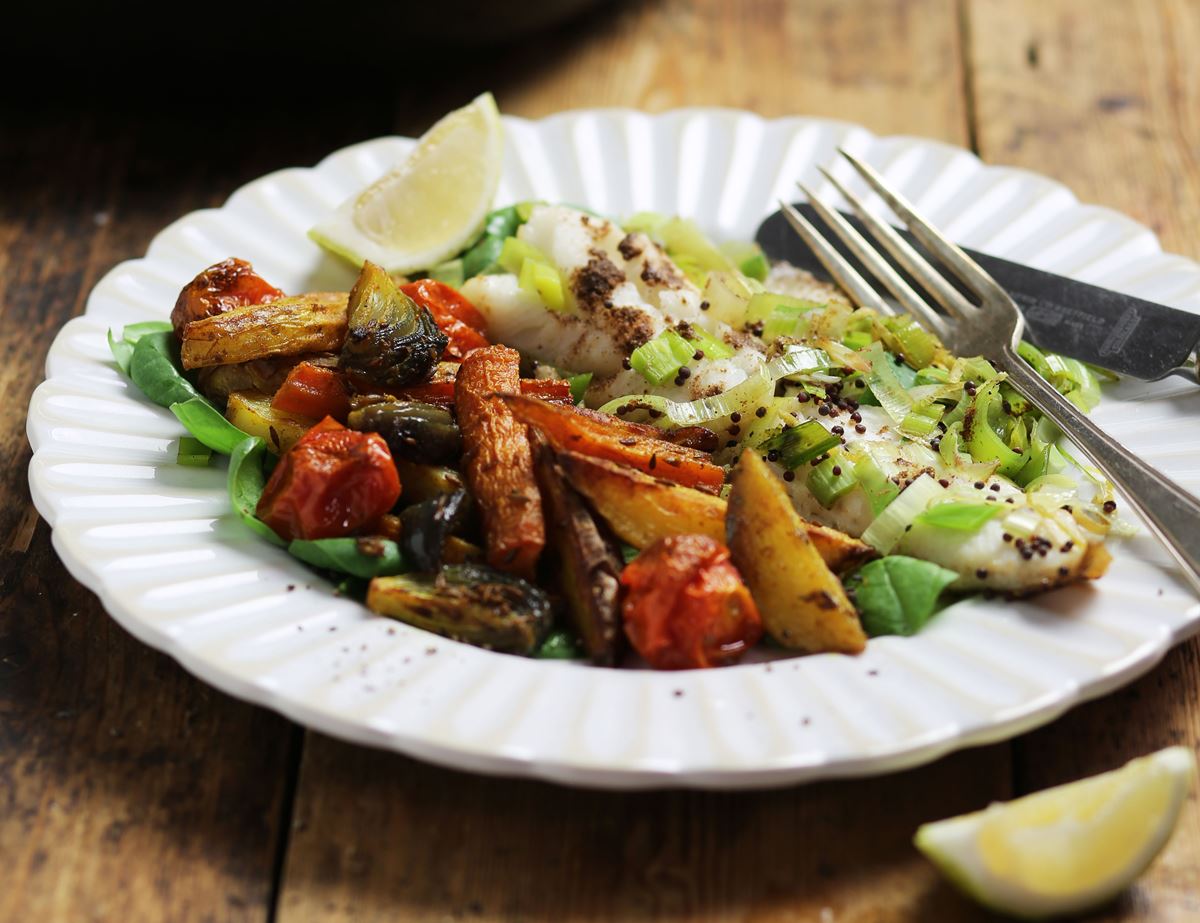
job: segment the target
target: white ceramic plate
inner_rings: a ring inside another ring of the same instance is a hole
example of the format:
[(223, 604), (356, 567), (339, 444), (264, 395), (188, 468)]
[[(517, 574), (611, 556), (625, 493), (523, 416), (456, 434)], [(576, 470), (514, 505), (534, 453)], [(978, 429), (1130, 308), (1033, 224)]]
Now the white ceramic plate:
[[(248, 259), (272, 282), (290, 291), (347, 287), (353, 276), (304, 237), (309, 226), (404, 155), (412, 141), (387, 137), (342, 150), (312, 169), (286, 169), (249, 184), (220, 209), (196, 212), (172, 224), (154, 240), (145, 258), (118, 265), (94, 288), (85, 315), (67, 324), (54, 343), (29, 412), (32, 493), (66, 565), (128, 630), (215, 686), (330, 734), (461, 768), (614, 788), (655, 786), (752, 787), (889, 771), (927, 761), (954, 749), (1016, 735), (1143, 673), (1200, 623), (1200, 608), (1147, 538), (1122, 544), (1109, 574), (1097, 586), (1066, 589), (1021, 604), (968, 600), (943, 613), (918, 637), (877, 639), (860, 658), (826, 655), (679, 674), (612, 670), (502, 655), (451, 642), (373, 615), (335, 595), (298, 562), (246, 532), (229, 511), (223, 466), (196, 470), (173, 463), (181, 428), (169, 412), (148, 403), (114, 370), (105, 341), (106, 329), (167, 315), (181, 286), (203, 267), (233, 254)], [(1192, 310), (1200, 310), (1200, 266), (1161, 252), (1152, 232), (1111, 211), (1080, 205), (1063, 186), (1027, 172), (985, 166), (970, 153), (935, 142), (877, 137), (853, 125), (801, 118), (766, 120), (744, 112), (704, 109), (657, 115), (608, 110), (569, 113), (534, 122), (509, 118), (500, 203), (534, 198), (572, 202), (615, 216), (643, 209), (687, 215), (722, 238), (748, 238), (798, 177), (828, 192), (815, 168), (831, 162), (842, 144), (876, 166), (952, 237), (971, 247)], [(1095, 419), (1194, 490), (1200, 483), (1200, 400), (1195, 391), (1130, 387), (1098, 409)]]

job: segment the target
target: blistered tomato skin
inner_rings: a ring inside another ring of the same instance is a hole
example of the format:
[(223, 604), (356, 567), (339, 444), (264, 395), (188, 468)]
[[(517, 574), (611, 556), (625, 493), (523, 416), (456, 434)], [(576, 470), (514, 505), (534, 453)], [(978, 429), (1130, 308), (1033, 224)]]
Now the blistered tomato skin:
[(257, 508), (257, 516), (285, 540), (342, 537), (362, 534), (394, 506), (401, 493), (401, 485), (394, 462), (385, 441), (376, 434), (347, 430), (331, 418), (326, 418), (298, 441), (280, 460), (267, 483)]
[(726, 546), (704, 535), (685, 535), (663, 538), (648, 547), (622, 572), (624, 630), (633, 647), (652, 666), (658, 669), (682, 669), (721, 666), (736, 662), (762, 635), (761, 619), (753, 599), (732, 562)]
[(251, 264), (243, 260), (230, 258), (205, 269), (183, 288), (172, 311), (171, 319), (176, 337), (181, 338), (188, 323), (244, 306), (272, 301), (282, 296), (283, 292), (268, 283), (254, 271)]
[(489, 341), (483, 333), (486, 329), (486, 321), (476, 308), (454, 288), (444, 283), (430, 279), (423, 279), (401, 286), (401, 290), (421, 306), (429, 310), (438, 326), (447, 337), (448, 342), (442, 358), (446, 360), (460, 360), (472, 350), (489, 345)]

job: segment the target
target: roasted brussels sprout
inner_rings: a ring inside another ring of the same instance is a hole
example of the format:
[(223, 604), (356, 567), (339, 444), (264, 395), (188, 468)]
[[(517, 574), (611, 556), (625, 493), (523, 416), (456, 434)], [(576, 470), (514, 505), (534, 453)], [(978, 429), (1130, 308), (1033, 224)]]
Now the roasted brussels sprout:
[(375, 383), (387, 387), (399, 387), (426, 379), (438, 363), (448, 341), (427, 309), (422, 307), (401, 291), (392, 278), (380, 266), (367, 261), (349, 296), (347, 334), (341, 353), (341, 364), (345, 369), (359, 373)]
[(536, 650), (552, 625), (552, 612), (549, 598), (545, 592), (529, 583), (480, 565), (462, 564), (444, 567), (434, 579), (405, 575), (372, 579), (366, 603), (372, 611), (457, 640), (502, 651), (529, 655)]
[(417, 570), (431, 573), (437, 571), (443, 560), (445, 543), (451, 535), (461, 530), (469, 518), (471, 510), (470, 498), (465, 489), (407, 507), (401, 514), (401, 549)]
[(435, 405), (417, 401), (397, 400), (377, 403), (351, 412), (348, 419), (349, 427), (358, 431), (376, 432), (385, 439), (394, 458), (427, 464), (440, 464), (458, 460), (462, 454), (462, 439), (460, 429), (449, 411)]
[(566, 602), (566, 612), (593, 663), (605, 666), (614, 666), (622, 643), (618, 603), (620, 576), (623, 566), (619, 548), (612, 536), (598, 523), (579, 495), (568, 485), (551, 451), (543, 444), (537, 456), (538, 481), (545, 509), (549, 541), (546, 549), (553, 554), (556, 583)]

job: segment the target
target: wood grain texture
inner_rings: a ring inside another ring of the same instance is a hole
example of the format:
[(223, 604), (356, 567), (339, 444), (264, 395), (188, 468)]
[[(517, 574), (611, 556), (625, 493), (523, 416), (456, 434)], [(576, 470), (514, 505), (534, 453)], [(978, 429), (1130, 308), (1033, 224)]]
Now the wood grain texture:
[[(971, 751), (903, 776), (748, 794), (571, 792), (547, 785), (479, 778), (420, 765), (397, 755), (367, 752), (311, 733), (306, 742), (279, 908), (279, 921), (600, 920), (802, 921), (975, 920), (981, 913), (942, 884), (909, 843), (917, 823), (1009, 796), (1008, 746)], [(538, 44), (546, 56), (497, 55), (498, 66), (462, 92), (463, 97), (492, 85), (504, 111), (535, 117), (563, 108), (610, 105), (657, 109), (712, 103), (753, 108), (768, 115), (799, 112), (855, 119), (880, 132), (909, 130), (960, 143), (968, 136), (958, 59), (959, 26), (953, 2), (857, 3), (851, 16), (840, 3), (636, 2), (602, 11)]]
[[(985, 160), (1016, 165), (1045, 173), (1069, 185), (1081, 199), (1122, 210), (1157, 230), (1167, 247), (1196, 259), (1200, 255), (1200, 63), (1194, 53), (1200, 38), (1200, 6), (1187, 0), (1130, 3), (1123, 0), (1021, 0), (970, 0), (967, 17), (979, 151)], [(1015, 784), (1020, 791), (1034, 790), (1119, 766), (1129, 759), (1172, 744), (1200, 745), (1200, 639), (1173, 649), (1162, 665), (1130, 688), (1072, 711), (1065, 718), (1014, 742)], [(1186, 921), (1200, 919), (1200, 794), (1193, 790), (1174, 838), (1161, 858), (1125, 897), (1090, 919), (1109, 921)]]
[(967, 0), (966, 12), (977, 141), (980, 154), (988, 161), (1026, 167), (1061, 180), (1085, 200), (1123, 211), (1156, 231), (1167, 248), (1196, 258), (1200, 253), (1200, 60), (1195, 52), (1200, 40), (1200, 6), (1191, 0)]
[[(196, 96), (188, 116), (155, 116), (161, 101), (130, 104), (119, 86), (73, 82), (70, 99), (34, 97), (0, 106), (0, 296), (0, 386), (10, 409), (0, 424), (0, 595), (0, 921), (266, 920), (271, 910), (287, 798), (298, 758), (300, 732), (278, 716), (233, 700), (192, 678), (168, 658), (132, 639), (106, 615), (96, 599), (66, 574), (28, 497), (24, 408), (41, 375), (46, 348), (62, 323), (82, 310), (88, 290), (116, 262), (142, 254), (154, 232), (182, 213), (216, 203), (240, 183), (279, 164), (276, 144), (243, 141), (230, 137), (191, 148), (179, 146), (180, 137), (198, 137), (206, 117)], [(386, 115), (373, 124), (349, 123), (333, 145), (345, 144), (362, 131), (387, 131)], [(298, 157), (315, 161), (331, 140), (314, 137)], [(293, 109), (277, 114), (276, 133), (298, 121)]]
[(579, 26), (563, 29), (562, 41), (538, 43), (553, 59), (526, 73), (517, 70), (497, 89), (503, 111), (535, 118), (566, 108), (624, 106), (656, 111), (688, 105), (712, 105), (751, 109), (767, 116), (801, 114), (851, 120), (878, 132), (923, 135), (962, 144), (968, 139), (956, 0), (856, 0), (759, 0), (753, 3), (707, 0), (642, 0), (625, 4), (608, 4)]
[(977, 807), (986, 779), (1008, 774), (1006, 745), (958, 754), (927, 768), (878, 779), (818, 784), (784, 791), (753, 793), (649, 792), (627, 794), (570, 790), (541, 783), (475, 777), (308, 735), (278, 916), (280, 923), (442, 921), (681, 921), (777, 923), (808, 921), (863, 923), (902, 920), (952, 922), (981, 919), (979, 911), (943, 884), (909, 844), (917, 823)]
[[(285, 721), (205, 688), (166, 658), (129, 639), (59, 564), (27, 495), (23, 415), (17, 412), (0, 426), (0, 636), (0, 920), (373, 920), (682, 921), (912, 923), (992, 919), (943, 885), (908, 843), (917, 823), (1113, 766), (1170, 742), (1200, 743), (1200, 657), (1195, 643), (1175, 651), (1146, 679), (1012, 744), (968, 751), (898, 776), (747, 794), (575, 792), (541, 784), (472, 777), (307, 734), (290, 823), (288, 781), (297, 771), (296, 733)], [(296, 94), (294, 68), (240, 68), (237, 53), (203, 40), (205, 60), (185, 59), (174, 44), (95, 67), (63, 61), (71, 93), (48, 99), (40, 82), (21, 74), (22, 99), (0, 98), (0, 391), (24, 408), (54, 331), (82, 308), (90, 285), (115, 262), (142, 254), (154, 231), (195, 208), (217, 205), (239, 185), (272, 169), (311, 163), (345, 144), (392, 132), (416, 135), (444, 112), (490, 87), (508, 112), (534, 117), (573, 107), (719, 105), (843, 118), (873, 129), (979, 144), (985, 158), (1055, 174), (1087, 199), (1122, 209), (1161, 231), (1169, 248), (1200, 256), (1198, 12), (1192, 0), (745, 0), (627, 0), (532, 39), (486, 49), (442, 50), (425, 42), (385, 61), (356, 60), (350, 91), (331, 58), (304, 94)], [(1200, 812), (1194, 799), (1168, 852), (1133, 892), (1089, 921), (1170, 921), (1199, 919)]]

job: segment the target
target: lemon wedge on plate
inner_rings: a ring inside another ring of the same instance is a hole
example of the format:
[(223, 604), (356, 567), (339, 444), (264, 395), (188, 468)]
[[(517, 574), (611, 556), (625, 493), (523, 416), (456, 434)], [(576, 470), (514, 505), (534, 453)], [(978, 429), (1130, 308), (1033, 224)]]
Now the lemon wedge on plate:
[(359, 267), (366, 259), (379, 264), (390, 272), (401, 273), (430, 268), (459, 252), (477, 236), (499, 184), (503, 147), (503, 130), (495, 100), (486, 92), (464, 107), (447, 114), (425, 133), (409, 156), (385, 176), (344, 202), (331, 218), (313, 227), (308, 234), (315, 242)]
[(1030, 919), (1077, 912), (1106, 902), (1130, 884), (1147, 867), (1169, 839), (1197, 770), (1195, 756), (1187, 747), (1172, 747), (1133, 761), (1119, 769), (965, 815), (920, 826), (914, 844), (954, 883), (978, 901), (1003, 913)]

